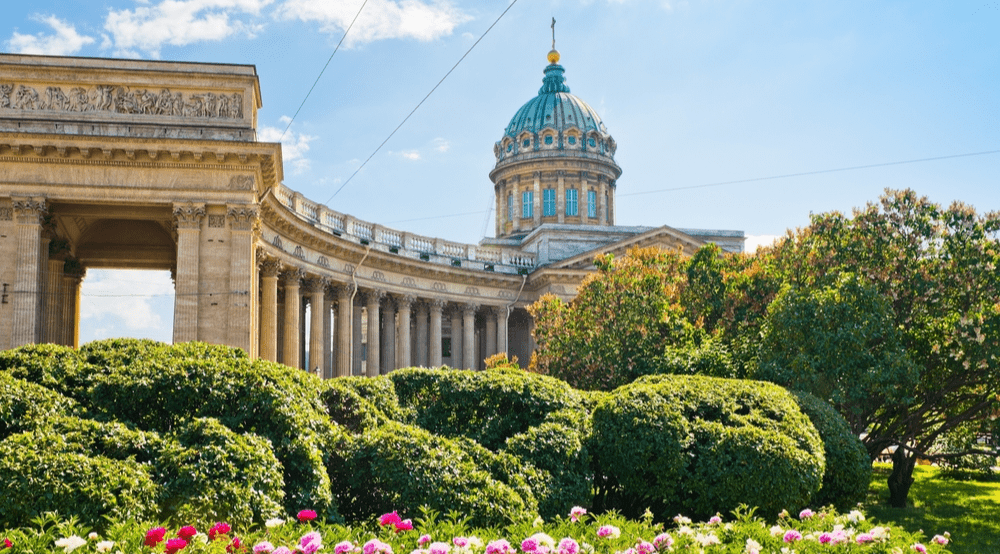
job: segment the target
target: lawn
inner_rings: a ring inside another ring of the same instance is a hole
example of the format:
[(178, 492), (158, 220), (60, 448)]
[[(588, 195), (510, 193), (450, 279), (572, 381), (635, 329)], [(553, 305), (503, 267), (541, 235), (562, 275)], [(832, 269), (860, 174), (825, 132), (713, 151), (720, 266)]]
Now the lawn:
[(937, 468), (926, 466), (915, 467), (915, 482), (910, 490), (909, 501), (911, 506), (905, 509), (895, 509), (887, 506), (888, 491), (886, 480), (892, 466), (876, 465), (865, 509), (869, 515), (881, 522), (895, 524), (910, 531), (923, 530), (928, 537), (947, 531), (951, 533), (950, 550), (955, 554), (1000, 554), (1000, 481), (985, 482), (979, 481), (958, 481), (939, 477)]

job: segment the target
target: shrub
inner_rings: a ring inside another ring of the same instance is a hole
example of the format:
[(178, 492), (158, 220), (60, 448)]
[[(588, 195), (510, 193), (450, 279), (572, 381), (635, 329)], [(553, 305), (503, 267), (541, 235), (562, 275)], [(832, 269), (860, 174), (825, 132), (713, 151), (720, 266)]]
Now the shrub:
[(508, 438), (540, 424), (550, 412), (566, 408), (583, 409), (583, 394), (560, 380), (519, 370), (502, 368), (484, 371), (411, 369), (398, 370), (386, 376), (394, 383), (397, 397), (404, 410), (411, 409), (415, 412), (414, 424), (429, 431), (449, 437), (462, 436), (467, 437), (494, 451), (500, 449)]
[(0, 371), (0, 441), (12, 434), (30, 430), (48, 418), (80, 411), (77, 403), (68, 398), (39, 385), (14, 377), (7, 372)]
[(394, 381), (387, 376), (380, 376), (375, 378), (356, 376), (352, 376), (335, 380), (351, 388), (363, 398), (367, 400), (390, 419), (404, 423), (412, 423), (414, 415), (412, 410), (405, 410), (401, 407), (396, 394)]
[(358, 436), (345, 436), (330, 450), (328, 464), (341, 513), (349, 520), (365, 519), (395, 510), (404, 513), (417, 513), (422, 505), (443, 512), (455, 511), (469, 517), (473, 525), (499, 525), (512, 520), (532, 519), (537, 516), (534, 499), (523, 496), (491, 475), (489, 471), (476, 464), (473, 456), (454, 441), (430, 433), (422, 429), (394, 422), (390, 422), (372, 431)]
[(75, 516), (86, 525), (97, 526), (105, 524), (105, 517), (132, 520), (148, 519), (155, 516), (157, 488), (150, 475), (147, 466), (133, 460), (114, 460), (109, 458), (70, 452), (49, 451), (39, 447), (35, 432), (29, 432), (11, 436), (0, 442), (0, 521), (0, 527), (18, 527), (49, 511)]
[(119, 422), (103, 422), (71, 416), (56, 416), (42, 422), (38, 427), (33, 439), (37, 448), (54, 452), (61, 452), (100, 456), (116, 460), (127, 460), (132, 459), (143, 464), (149, 464), (155, 460), (164, 446), (164, 441), (157, 432), (137, 430)]
[(386, 422), (389, 419), (368, 400), (360, 395), (356, 390), (342, 379), (332, 379), (325, 382), (321, 398), (326, 407), (331, 419), (353, 433), (361, 433)]
[(800, 412), (793, 397), (780, 387), (766, 383), (704, 377), (660, 375), (646, 377), (614, 391), (595, 409), (592, 445), (598, 485), (609, 488), (606, 498), (607, 505), (634, 514), (649, 505), (664, 515), (680, 512), (706, 517), (716, 512), (729, 512), (744, 503), (761, 508), (765, 514), (805, 506), (820, 487), (825, 464), (820, 437), (805, 415)]
[(819, 433), (823, 441), (826, 466), (823, 476), (822, 487), (812, 503), (816, 505), (834, 505), (841, 509), (848, 509), (865, 499), (871, 480), (872, 464), (866, 449), (857, 436), (852, 433), (845, 419), (828, 403), (808, 393), (799, 391), (789, 391), (796, 400), (801, 411), (806, 414)]
[(50, 344), (30, 344), (12, 350), (0, 351), (0, 372), (5, 372), (12, 376), (50, 389), (78, 400), (85, 386), (86, 376), (94, 369), (86, 363), (75, 349), (69, 347)]

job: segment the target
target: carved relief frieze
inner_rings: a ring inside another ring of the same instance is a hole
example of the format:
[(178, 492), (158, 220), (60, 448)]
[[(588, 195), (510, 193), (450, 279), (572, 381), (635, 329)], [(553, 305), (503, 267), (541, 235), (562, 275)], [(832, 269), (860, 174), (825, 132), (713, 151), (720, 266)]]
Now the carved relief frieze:
[(447, 287), (444, 283), (440, 282), (434, 282), (432, 285), (432, 290), (440, 292), (447, 292)]
[(300, 246), (296, 246), (294, 250), (292, 255), (298, 258), (303, 259), (305, 258), (304, 252), (302, 247)]
[(415, 279), (411, 277), (405, 277), (402, 281), (402, 285), (405, 286), (409, 287), (416, 288), (417, 286)]
[(254, 176), (250, 175), (235, 175), (230, 178), (229, 187), (230, 189), (235, 190), (251, 191), (255, 189), (255, 183)]
[(274, 239), (272, 241), (272, 245), (281, 250), (283, 250), (282, 241), (280, 237), (281, 236), (275, 235)]
[(9, 221), (13, 219), (13, 209), (10, 207), (0, 207), (0, 220)]
[(465, 290), (465, 294), (467, 295), (478, 296), (480, 295), (479, 289), (476, 287), (472, 286), (468, 286)]
[(75, 112), (103, 112), (130, 115), (147, 115), (219, 119), (241, 119), (243, 115), (243, 97), (241, 93), (200, 92), (196, 93), (173, 92), (168, 88), (162, 88), (158, 93), (154, 90), (138, 89), (116, 85), (105, 85), (67, 87), (68, 93), (61, 86), (46, 86), (40, 93), (36, 88), (22, 84), (0, 83), (0, 110), (33, 111), (37, 110)]
[(323, 267), (329, 268), (330, 266), (328, 258), (324, 256), (320, 256), (317, 260), (317, 264)]
[(225, 216), (221, 215), (208, 215), (208, 226), (211, 228), (223, 228), (225, 225)]
[(372, 272), (372, 274), (371, 278), (376, 281), (385, 282), (386, 280), (385, 274), (381, 271), (376, 270)]

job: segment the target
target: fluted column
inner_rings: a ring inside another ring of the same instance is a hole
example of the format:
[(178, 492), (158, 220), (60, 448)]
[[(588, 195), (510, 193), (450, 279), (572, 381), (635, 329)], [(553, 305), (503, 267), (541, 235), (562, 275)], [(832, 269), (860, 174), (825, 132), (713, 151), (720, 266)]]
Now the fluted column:
[(367, 317), (367, 348), (366, 375), (369, 377), (374, 377), (379, 375), (381, 366), (381, 345), (380, 320), (381, 316), (380, 309), (381, 299), (385, 296), (385, 292), (380, 290), (372, 290), (365, 294)]
[(205, 204), (193, 204), (174, 204), (173, 213), (177, 235), (177, 269), (175, 275), (175, 299), (173, 337), (173, 344), (196, 340), (198, 336), (200, 242), (201, 225), (205, 215)]
[(394, 303), (390, 298), (387, 298), (382, 310), (382, 340), (380, 373), (385, 374), (395, 368), (396, 360), (396, 311)]
[(410, 330), (411, 308), (414, 301), (414, 297), (407, 295), (397, 297), (398, 343), (398, 357), (395, 368), (403, 368), (413, 366), (411, 355), (411, 339)]
[(261, 262), (262, 287), (261, 310), (261, 326), (259, 351), (261, 359), (277, 362), (277, 329), (278, 325), (277, 318), (277, 287), (281, 266), (278, 260), (268, 257)]
[(362, 362), (364, 361), (362, 357), (363, 347), (363, 320), (362, 307), (359, 303), (352, 306), (352, 352), (353, 350), (351, 375), (362, 375)]
[(462, 313), (460, 308), (455, 308), (450, 311), (451, 315), (451, 363), (454, 368), (465, 368), (463, 354), (462, 343), (464, 339), (462, 332)]
[(335, 325), (337, 336), (337, 362), (336, 373), (338, 377), (345, 377), (351, 375), (352, 355), (351, 335), (353, 326), (352, 318), (353, 312), (351, 305), (352, 301), (353, 285), (340, 285), (337, 289), (337, 300), (338, 304), (337, 317)]
[(440, 367), (442, 364), (442, 312), (445, 304), (444, 301), (435, 299), (429, 303), (430, 316), (429, 359), (429, 367)]
[(416, 358), (414, 361), (415, 365), (422, 367), (428, 367), (428, 316), (429, 309), (426, 302), (421, 301), (417, 306), (416, 313)]
[(12, 347), (38, 342), (41, 317), (40, 295), (42, 268), (42, 222), (48, 210), (45, 198), (12, 198), (15, 217), (17, 244), (15, 263), (15, 276), (12, 301), (14, 322), (12, 340)]
[(495, 317), (496, 315), (497, 343), (497, 352), (509, 356), (509, 343), (508, 316), (507, 307), (499, 307), (494, 309)]
[(463, 314), (463, 347), (464, 361), (463, 366), (470, 369), (477, 369), (475, 357), (475, 313), (478, 306), (473, 304), (466, 304), (462, 306)]
[(305, 289), (309, 295), (310, 309), (310, 321), (308, 370), (321, 377), (325, 362), (324, 326), (323, 319), (327, 280), (318, 276), (305, 280)]
[(49, 242), (47, 269), (45, 278), (44, 303), (44, 320), (41, 340), (46, 343), (61, 344), (61, 327), (63, 319), (63, 307), (66, 298), (63, 285), (63, 269), (65, 264), (67, 248), (65, 241), (57, 240)]
[(300, 309), (301, 305), (300, 282), (304, 275), (304, 270), (297, 268), (292, 268), (285, 271), (282, 276), (285, 293), (284, 312), (284, 328), (283, 363), (288, 366), (297, 368), (301, 367), (300, 354)]
[(256, 320), (251, 316), (255, 311), (257, 296), (257, 266), (255, 262), (255, 251), (253, 243), (253, 232), (259, 221), (258, 209), (254, 206), (242, 205), (231, 205), (226, 208), (230, 227), (229, 252), (229, 286), (230, 290), (227, 323), (227, 344), (231, 346), (244, 349), (253, 359), (257, 354), (256, 344), (252, 339), (257, 336)]
[(67, 286), (68, 321), (66, 327), (66, 338), (64, 344), (75, 348), (79, 347), (80, 299), (80, 294), (82, 282), (86, 271), (84, 267), (74, 260), (73, 263), (67, 263), (64, 267), (65, 280), (64, 282)]
[(331, 289), (329, 285), (324, 296), (323, 317), (324, 359), (323, 378), (328, 379), (336, 376), (336, 349), (334, 348), (335, 340), (333, 336), (334, 329), (331, 316), (333, 303), (336, 301), (336, 290)]
[(485, 317), (486, 328), (485, 331), (485, 357), (489, 357), (496, 353), (497, 349), (497, 328), (494, 308), (491, 307), (486, 310)]

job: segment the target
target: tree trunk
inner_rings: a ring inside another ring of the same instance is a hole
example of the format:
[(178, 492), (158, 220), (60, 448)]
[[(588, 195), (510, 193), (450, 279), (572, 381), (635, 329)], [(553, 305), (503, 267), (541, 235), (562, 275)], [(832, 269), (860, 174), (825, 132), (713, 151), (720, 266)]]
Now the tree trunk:
[(889, 505), (895, 508), (905, 508), (910, 488), (914, 481), (912, 477), (916, 460), (915, 454), (908, 454), (904, 447), (900, 446), (892, 454), (893, 466), (892, 471), (888, 479), (889, 497)]

